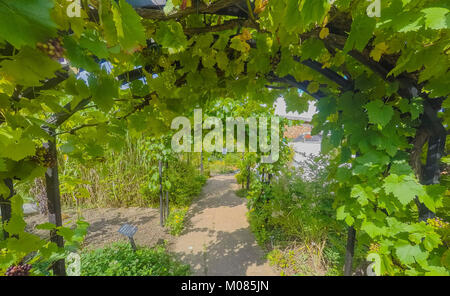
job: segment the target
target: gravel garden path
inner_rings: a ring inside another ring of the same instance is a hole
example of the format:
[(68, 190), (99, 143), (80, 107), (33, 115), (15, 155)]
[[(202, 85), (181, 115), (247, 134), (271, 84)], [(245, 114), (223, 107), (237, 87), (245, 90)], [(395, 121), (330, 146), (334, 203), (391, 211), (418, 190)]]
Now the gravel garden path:
[(264, 258), (262, 249), (258, 246), (253, 234), (251, 233), (246, 216), (246, 200), (237, 196), (234, 191), (239, 188), (233, 174), (216, 176), (209, 179), (206, 184), (199, 199), (192, 204), (186, 216), (185, 229), (181, 235), (172, 242), (170, 249), (181, 257), (182, 261), (190, 264), (194, 275), (223, 275), (228, 276), (251, 275), (277, 275)]

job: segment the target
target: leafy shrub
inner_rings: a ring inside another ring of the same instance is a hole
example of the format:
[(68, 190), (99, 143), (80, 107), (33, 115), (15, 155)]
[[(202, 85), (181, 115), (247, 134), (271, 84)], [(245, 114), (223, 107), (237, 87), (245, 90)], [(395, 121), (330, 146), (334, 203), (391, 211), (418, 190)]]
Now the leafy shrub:
[(169, 228), (170, 233), (177, 236), (181, 234), (181, 233), (184, 228), (184, 222), (185, 216), (188, 210), (188, 206), (183, 208), (177, 209), (172, 210), (169, 215), (167, 219), (166, 224), (165, 226)]
[[(163, 183), (165, 187), (165, 191), (168, 190), (170, 202), (171, 206), (178, 207), (182, 207), (190, 205), (192, 199), (198, 195), (201, 191), (202, 187), (207, 180), (206, 176), (199, 173), (198, 169), (191, 164), (183, 161), (170, 161), (168, 171), (164, 172)], [(142, 184), (141, 188), (141, 192), (145, 197), (149, 204), (154, 205), (159, 205), (159, 185), (158, 180), (159, 176), (157, 172), (152, 177), (150, 184)], [(166, 175), (168, 179), (168, 182), (165, 181)], [(170, 183), (170, 186), (165, 185)]]
[(225, 174), (232, 173), (238, 170), (242, 155), (239, 153), (228, 153), (224, 155), (218, 153), (214, 153), (208, 158), (207, 167), (211, 174)]
[(169, 168), (169, 179), (171, 186), (169, 192), (171, 199), (172, 205), (182, 207), (190, 205), (193, 198), (200, 194), (202, 187), (206, 181), (206, 177), (200, 174), (197, 168), (184, 162), (177, 162), (172, 164)]
[(238, 197), (245, 198), (247, 196), (248, 192), (245, 188), (242, 188), (235, 191), (235, 192)]
[[(321, 157), (315, 158), (309, 157), (296, 169), (292, 168), (284, 170), (280, 177), (276, 178), (270, 183), (259, 182), (255, 177), (247, 196), (249, 210), (248, 215), (251, 229), (260, 245), (267, 249), (274, 249), (281, 248), (282, 255), (275, 253), (271, 254), (273, 263), (279, 267), (287, 274), (325, 274), (325, 268), (333, 274), (339, 274), (344, 262), (346, 231), (345, 225), (341, 222), (336, 220), (336, 215), (333, 206), (334, 197), (328, 179), (327, 160)], [(289, 253), (294, 249), (297, 254), (298, 248), (302, 248), (302, 255), (295, 256), (296, 264), (290, 264), (289, 268), (278, 264), (282, 257), (290, 254), (283, 254), (284, 250)], [(305, 253), (309, 259), (303, 261)], [(305, 263), (310, 268), (304, 268)]]
[(166, 251), (165, 247), (160, 245), (153, 248), (139, 248), (135, 253), (129, 244), (123, 243), (116, 243), (107, 247), (87, 252), (83, 252), (81, 258), (81, 275), (86, 276), (185, 276), (190, 274), (190, 266), (183, 264), (176, 260)]
[(337, 222), (335, 218), (335, 212), (332, 206), (334, 198), (327, 180), (326, 167), (326, 160), (318, 158), (314, 161), (305, 164), (297, 170), (288, 170), (270, 184), (262, 183), (261, 182), (254, 184), (249, 192), (249, 204), (251, 211), (251, 217), (259, 221), (263, 220), (272, 230), (277, 229), (281, 232), (283, 237), (278, 236), (278, 240), (284, 240), (300, 239), (307, 242), (320, 241), (325, 237), (329, 231), (341, 230), (342, 224)]

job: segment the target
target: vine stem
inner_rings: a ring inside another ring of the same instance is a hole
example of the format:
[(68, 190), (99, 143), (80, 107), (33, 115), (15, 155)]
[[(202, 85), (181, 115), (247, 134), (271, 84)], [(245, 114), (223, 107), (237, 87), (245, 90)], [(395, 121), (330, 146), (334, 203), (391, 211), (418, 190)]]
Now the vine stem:
[(252, 9), (251, 5), (250, 0), (246, 0), (247, 5), (248, 9), (248, 11), (249, 15), (253, 22), (256, 22)]

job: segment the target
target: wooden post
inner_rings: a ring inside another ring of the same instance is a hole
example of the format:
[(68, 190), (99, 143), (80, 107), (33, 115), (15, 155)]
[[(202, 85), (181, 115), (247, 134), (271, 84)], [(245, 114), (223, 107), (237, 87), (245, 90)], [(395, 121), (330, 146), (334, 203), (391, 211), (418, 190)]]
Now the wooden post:
[(251, 177), (250, 172), (251, 174), (250, 167), (248, 164), (247, 169), (247, 177), (246, 190), (248, 191), (250, 188), (250, 181)]
[(345, 277), (346, 276), (351, 276), (352, 274), (352, 267), (354, 254), (355, 238), (356, 232), (353, 226), (348, 227), (348, 235), (346, 249), (344, 272)]
[(165, 212), (165, 218), (166, 220), (169, 216), (169, 191), (166, 191), (166, 198), (165, 207), (166, 205)]
[(159, 192), (160, 198), (160, 226), (163, 227), (164, 225), (164, 215), (163, 200), (163, 196), (162, 179), (162, 162), (163, 161), (159, 160), (159, 180), (160, 194)]
[[(9, 196), (7, 197), (0, 196), (0, 207), (2, 219), (2, 224), (5, 225), (11, 218), (11, 203), (10, 199), (14, 194), (13, 182), (11, 178), (6, 178), (8, 179), (4, 179), (4, 181), (5, 185), (9, 188), (10, 192)], [(9, 236), (8, 232), (3, 228), (3, 233), (4, 239), (7, 239)]]
[[(48, 218), (49, 222), (57, 226), (62, 226), (62, 220), (60, 198), (58, 167), (57, 159), (56, 138), (54, 137), (52, 141), (44, 142), (44, 147), (47, 151), (51, 160), (51, 163), (45, 174), (46, 184), (46, 188), (48, 211)], [(64, 276), (66, 275), (64, 259), (60, 259), (54, 263), (52, 267), (55, 276)], [(58, 245), (58, 247), (63, 248), (64, 246), (64, 241), (62, 236), (57, 235), (56, 230), (50, 230), (50, 240)]]
[[(169, 215), (169, 192), (170, 191), (166, 190), (166, 194), (165, 209), (165, 219), (167, 219)], [(166, 161), (166, 178), (168, 178), (168, 161)]]
[(200, 154), (200, 171), (203, 176), (204, 171), (203, 158), (203, 151), (201, 151)]
[[(442, 135), (431, 135), (428, 141), (428, 146), (426, 164), (422, 172), (422, 185), (440, 184), (440, 160), (444, 154), (445, 148), (446, 134)], [(429, 209), (422, 203), (418, 202), (419, 221), (426, 221), (435, 217), (435, 213)]]

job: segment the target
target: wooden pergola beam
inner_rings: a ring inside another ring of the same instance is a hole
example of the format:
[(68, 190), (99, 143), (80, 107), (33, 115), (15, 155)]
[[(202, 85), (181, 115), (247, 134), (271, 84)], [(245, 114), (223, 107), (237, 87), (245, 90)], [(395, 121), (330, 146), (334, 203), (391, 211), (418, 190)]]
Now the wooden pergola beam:
[(136, 12), (142, 17), (148, 19), (161, 20), (165, 20), (178, 18), (186, 16), (192, 14), (216, 14), (240, 17), (246, 17), (249, 15), (245, 9), (247, 5), (245, 0), (220, 0), (209, 5), (207, 5), (200, 1), (194, 1), (192, 6), (168, 15), (166, 15), (160, 6), (150, 7), (145, 7), (135, 8)]

